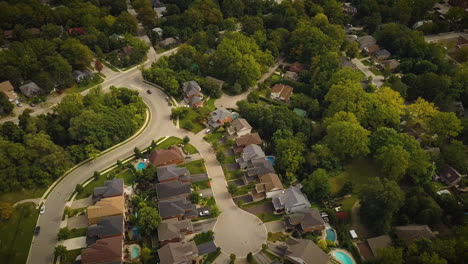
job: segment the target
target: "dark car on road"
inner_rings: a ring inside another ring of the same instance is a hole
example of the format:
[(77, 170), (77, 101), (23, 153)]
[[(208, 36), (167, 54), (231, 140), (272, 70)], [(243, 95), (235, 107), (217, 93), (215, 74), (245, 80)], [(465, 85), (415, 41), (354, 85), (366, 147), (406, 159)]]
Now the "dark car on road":
[(37, 236), (38, 236), (40, 232), (40, 226), (38, 226), (35, 228), (34, 235)]
[(151, 90), (147, 90), (147, 94), (152, 94)]

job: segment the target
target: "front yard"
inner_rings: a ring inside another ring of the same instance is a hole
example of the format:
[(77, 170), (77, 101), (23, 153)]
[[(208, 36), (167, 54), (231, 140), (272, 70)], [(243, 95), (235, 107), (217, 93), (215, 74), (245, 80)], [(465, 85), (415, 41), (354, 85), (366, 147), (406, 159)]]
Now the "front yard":
[(196, 160), (194, 161), (193, 161), (179, 165), (180, 167), (184, 167), (192, 174), (197, 174), (206, 173), (206, 168), (204, 162), (204, 160)]
[(131, 185), (135, 182), (136, 178), (135, 174), (131, 169), (127, 168), (119, 172), (122, 169), (117, 168), (113, 170), (112, 170), (107, 173), (99, 175), (98, 179), (94, 179), (85, 186), (84, 186), (82, 191), (77, 195), (75, 199), (77, 200), (85, 198), (91, 196), (95, 187), (103, 186), (104, 182), (110, 178), (107, 177), (114, 173), (119, 173), (115, 175), (115, 178), (124, 179), (124, 183), (127, 185)]
[(193, 154), (198, 153), (198, 152), (194, 146), (189, 143), (185, 144), (184, 143), (183, 139), (181, 139), (177, 137), (171, 136), (156, 146), (156, 149), (166, 149), (170, 147), (170, 146), (182, 144), (183, 146), (184, 144), (183, 149), (186, 154)]
[(194, 109), (186, 107), (187, 111), (182, 118), (179, 118), (179, 126), (194, 133), (198, 133), (205, 128), (204, 122), (209, 113), (215, 110), (215, 106), (214, 105), (215, 99), (210, 99), (204, 102), (204, 106), (199, 108)]

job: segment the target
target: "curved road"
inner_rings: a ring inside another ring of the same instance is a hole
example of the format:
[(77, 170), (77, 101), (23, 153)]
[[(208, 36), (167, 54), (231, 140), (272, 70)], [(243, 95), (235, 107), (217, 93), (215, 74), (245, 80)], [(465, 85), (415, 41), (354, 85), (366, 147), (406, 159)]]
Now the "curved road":
[[(222, 252), (228, 255), (233, 253), (240, 257), (244, 257), (250, 252), (255, 252), (261, 249), (261, 245), (266, 242), (267, 234), (265, 225), (255, 216), (237, 207), (232, 200), (227, 190), (227, 185), (222, 168), (216, 158), (214, 150), (203, 138), (203, 132), (196, 135), (175, 127), (170, 119), (170, 107), (167, 108), (166, 95), (158, 89), (144, 83), (139, 69), (136, 67), (125, 72), (117, 73), (107, 79), (102, 85), (105, 90), (111, 86), (126, 87), (137, 90), (147, 105), (151, 116), (150, 122), (143, 132), (128, 143), (101, 156), (96, 159), (77, 168), (58, 184), (51, 192), (45, 202), (46, 212), (39, 217), (37, 226), (41, 226), (41, 234), (33, 239), (27, 263), (36, 264), (49, 264), (53, 262), (54, 247), (58, 244), (56, 238), (59, 230), (64, 208), (67, 200), (75, 190), (75, 186), (82, 183), (93, 175), (93, 171), (100, 171), (115, 164), (116, 160), (122, 160), (132, 155), (135, 147), (142, 149), (148, 146), (152, 140), (156, 140), (165, 136), (189, 137), (192, 143), (199, 151), (201, 155), (205, 160), (208, 174), (212, 180), (213, 193), (221, 212), (214, 229), (215, 233), (215, 243), (222, 248)], [(160, 57), (174, 53), (176, 49), (158, 55), (150, 48), (149, 60), (144, 64), (149, 64)], [(49, 108), (34, 113), (38, 114), (50, 111)], [(154, 92), (151, 95), (145, 92), (150, 89)], [(59, 102), (60, 98), (55, 103)]]

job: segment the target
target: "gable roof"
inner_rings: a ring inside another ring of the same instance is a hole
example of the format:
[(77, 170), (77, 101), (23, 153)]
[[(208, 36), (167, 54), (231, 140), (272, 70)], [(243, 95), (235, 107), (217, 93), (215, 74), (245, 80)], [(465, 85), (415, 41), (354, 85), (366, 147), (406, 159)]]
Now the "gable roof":
[(266, 156), (262, 149), (259, 145), (254, 144), (250, 144), (243, 149), (242, 157), (243, 161), (248, 161), (260, 158), (265, 158)]
[(443, 168), (441, 172), (439, 177), (440, 177), (442, 181), (449, 185), (453, 185), (459, 182), (461, 178), (461, 174), (456, 170), (450, 166), (446, 164)]
[(264, 158), (258, 158), (260, 159), (255, 159), (250, 162), (252, 162), (252, 166), (253, 167), (247, 168), (246, 172), (248, 176), (256, 176), (254, 175), (260, 176), (267, 173), (275, 173), (275, 171), (271, 163), (271, 162)]
[(125, 201), (123, 196), (116, 196), (114, 197), (104, 198), (99, 201), (94, 205), (87, 208), (87, 211), (88, 219), (92, 219), (105, 217), (112, 216), (120, 214), (123, 214), (125, 210)]
[[(97, 240), (96, 243), (87, 248), (82, 250), (81, 253), (82, 258), (81, 262), (84, 264), (105, 263), (121, 263), (123, 255), (123, 237), (121, 236), (114, 237)], [(119, 260), (121, 262), (112, 262)]]
[(291, 237), (290, 236), (286, 242), (287, 244), (286, 256), (297, 261), (298, 263), (315, 264), (326, 264), (329, 260), (329, 256), (314, 243), (310, 240), (306, 239), (297, 239)]
[(367, 35), (366, 36), (362, 36), (357, 38), (357, 42), (359, 43), (359, 48), (362, 49), (370, 46), (376, 44), (376, 40), (373, 36)]
[(202, 97), (200, 96), (195, 95), (190, 98), (189, 103), (190, 107), (199, 106), (202, 102)]
[(184, 197), (180, 197), (182, 198), (178, 198), (161, 201), (158, 202), (158, 208), (160, 216), (164, 219), (164, 218), (175, 217), (180, 215), (184, 217), (190, 217), (197, 216), (197, 210), (195, 205), (194, 205)]
[(371, 55), (379, 51), (380, 49), (379, 45), (375, 44), (371, 45), (370, 45), (364, 48), (364, 49), (367, 53)]
[(182, 85), (183, 90), (185, 94), (185, 96), (190, 97), (195, 95), (199, 95), (201, 91), (201, 88), (199, 84), (195, 81), (187, 81), (189, 82), (184, 82)]
[[(259, 189), (265, 192), (269, 192), (275, 190), (280, 190), (284, 188), (279, 177), (276, 173), (268, 173), (260, 176), (259, 175), (260, 183), (258, 184), (257, 183), (255, 187), (260, 193)], [(258, 185), (258, 189), (257, 188)]]
[(183, 181), (189, 181), (190, 172), (185, 168), (183, 167), (179, 167), (173, 164), (172, 165), (162, 166), (157, 168), (157, 177), (159, 182), (171, 180), (175, 179), (179, 179)]
[(115, 179), (111, 180), (108, 180), (104, 182), (104, 186), (99, 187), (95, 187), (93, 193), (93, 200), (94, 202), (98, 201), (103, 198), (118, 196), (123, 194), (123, 191), (124, 183), (123, 179)]
[(387, 248), (391, 246), (391, 238), (387, 235), (384, 235), (380, 236), (367, 239), (367, 242), (371, 250), (374, 257), (378, 257), (377, 256), (378, 249), (385, 248)]
[(155, 150), (150, 154), (149, 159), (153, 166), (157, 167), (171, 163), (179, 163), (183, 162), (184, 158), (182, 151), (179, 147), (176, 146), (172, 146), (168, 149), (159, 149)]
[(278, 93), (280, 98), (282, 98), (286, 101), (288, 101), (293, 91), (293, 87), (283, 84), (275, 84), (271, 89), (271, 93)]
[(9, 100), (13, 100), (17, 98), (17, 96), (14, 92), (14, 88), (10, 82), (11, 81), (5, 81), (0, 83), (0, 92), (2, 92), (6, 95)]
[(232, 112), (224, 108), (217, 108), (216, 110), (210, 113), (210, 117), (211, 121), (215, 122), (219, 122), (223, 120), (224, 120), (230, 116), (232, 116)]
[(160, 264), (173, 264), (175, 263), (180, 264), (188, 264), (192, 263), (192, 258), (198, 255), (198, 249), (193, 240), (189, 242), (183, 242), (169, 243), (162, 247), (158, 251), (159, 258), (160, 260)]
[(306, 205), (304, 206), (310, 207), (310, 203), (306, 197), (301, 191), (299, 187), (295, 186), (291, 186), (291, 187), (285, 190), (279, 197), (273, 198), (272, 202), (276, 210), (281, 209), (289, 209), (295, 206), (302, 205)]
[(19, 89), (22, 93), (28, 97), (31, 97), (36, 96), (42, 93), (43, 91), (37, 84), (33, 82), (29, 82), (29, 83), (23, 85), (19, 87)]
[(236, 146), (246, 146), (252, 144), (261, 145), (263, 142), (258, 133), (249, 133), (251, 134), (244, 135), (239, 137), (235, 139), (235, 142)]
[(300, 73), (300, 72), (304, 71), (305, 66), (299, 62), (297, 62), (297, 61), (289, 65), (288, 70), (296, 73)]
[(303, 212), (296, 213), (286, 216), (285, 220), (288, 221), (292, 225), (300, 225), (303, 230), (307, 229), (308, 228), (319, 226), (324, 226), (325, 224), (324, 220), (322, 218), (319, 212), (316, 208), (311, 208)]
[(238, 132), (245, 129), (245, 130), (252, 129), (251, 125), (248, 123), (246, 119), (242, 118), (238, 118), (232, 122), (230, 127), (228, 129), (230, 133), (233, 133)]
[(381, 62), (381, 63), (384, 67), (385, 68), (386, 68), (392, 71), (392, 70), (396, 69), (399, 65), (400, 64), (397, 60), (393, 59), (389, 59), (391, 60), (386, 60)]
[(98, 224), (94, 226), (90, 226), (87, 231), (87, 235), (86, 242), (88, 246), (95, 243), (99, 239), (105, 237), (114, 236), (123, 234), (124, 228), (124, 220), (122, 214), (117, 216), (113, 216), (104, 218), (100, 220)]
[(188, 196), (191, 192), (191, 184), (189, 183), (184, 183), (180, 181), (177, 180), (173, 181), (159, 183), (156, 186), (156, 188), (158, 199), (167, 199), (173, 197), (184, 195)]
[(188, 219), (182, 220), (178, 220), (177, 218), (174, 218), (170, 219), (164, 220), (159, 224), (158, 228), (157, 233), (158, 231), (158, 237), (159, 241), (165, 241), (174, 239), (178, 238), (181, 239), (183, 238), (185, 233), (187, 232), (191, 232), (193, 231), (193, 227), (191, 222), (192, 221)]
[(408, 246), (413, 242), (417, 240), (424, 239), (431, 239), (435, 238), (435, 235), (430, 228), (426, 225), (407, 225), (405, 226), (396, 226), (395, 228), (395, 232), (398, 237), (399, 238), (405, 242), (406, 246)]
[(207, 242), (197, 245), (198, 251), (199, 256), (211, 253), (217, 251), (217, 248), (213, 241), (208, 241), (210, 242)]
[(387, 58), (391, 56), (391, 54), (388, 50), (384, 49), (382, 49), (378, 51), (374, 54), (374, 57), (378, 58), (381, 57)]

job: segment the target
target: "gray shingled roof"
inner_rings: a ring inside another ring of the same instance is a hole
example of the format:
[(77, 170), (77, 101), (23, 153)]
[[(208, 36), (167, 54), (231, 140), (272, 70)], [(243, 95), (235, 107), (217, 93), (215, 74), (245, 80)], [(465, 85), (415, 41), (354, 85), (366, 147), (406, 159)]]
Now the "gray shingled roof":
[(299, 187), (295, 186), (291, 186), (291, 187), (285, 190), (279, 197), (273, 198), (272, 202), (276, 210), (283, 209), (288, 209), (288, 210), (296, 206), (305, 205), (306, 207), (310, 207), (310, 203), (306, 197), (302, 192)]
[(174, 218), (170, 219), (164, 220), (159, 224), (158, 228), (157, 233), (158, 231), (158, 237), (159, 241), (165, 241), (174, 239), (178, 238), (180, 239), (184, 238), (186, 232), (191, 232), (193, 231), (193, 227), (191, 221), (187, 219), (183, 220), (178, 220), (177, 218)]
[(19, 89), (25, 96), (30, 97), (36, 96), (42, 94), (43, 90), (35, 83), (34, 82), (30, 82), (19, 87)]
[(180, 181), (177, 180), (175, 181), (166, 182), (162, 183), (157, 183), (156, 188), (158, 199), (165, 199), (182, 195), (186, 195), (188, 196), (191, 192), (191, 184), (189, 183), (184, 183)]
[(98, 224), (94, 226), (90, 226), (87, 231), (87, 235), (86, 242), (88, 246), (95, 243), (98, 239), (111, 236), (118, 235), (122, 235), (124, 230), (124, 220), (122, 214), (117, 216), (113, 216), (104, 218), (100, 220)]
[(182, 197), (183, 198), (179, 198), (162, 201), (158, 202), (158, 208), (160, 216), (163, 218), (176, 217), (174, 216), (182, 215), (185, 217), (196, 216), (197, 214), (197, 210), (195, 206), (189, 201), (186, 198)]
[(198, 251), (200, 256), (203, 255), (218, 251), (217, 250), (217, 248), (213, 241), (208, 241), (210, 242), (207, 242), (197, 245)]
[(232, 115), (232, 112), (224, 108), (219, 108), (214, 111), (210, 113), (210, 118), (213, 122), (217, 122), (223, 120)]
[(271, 163), (271, 162), (264, 158), (258, 158), (260, 159), (256, 159), (252, 160), (252, 167), (247, 169), (246, 171), (248, 176), (260, 176), (264, 174), (271, 173), (275, 173), (275, 171)]
[(182, 84), (183, 90), (184, 92), (186, 97), (190, 97), (194, 95), (198, 95), (201, 91), (201, 88), (199, 84), (195, 81), (187, 81), (189, 82), (185, 82)]
[(290, 258), (300, 259), (303, 260), (303, 263), (310, 264), (324, 264), (329, 262), (329, 256), (314, 243), (310, 240), (306, 239), (296, 239), (291, 237), (286, 241), (287, 245), (286, 256)]
[(159, 182), (178, 178), (184, 181), (189, 181), (189, 177), (190, 175), (189, 171), (185, 168), (183, 167), (179, 167), (175, 165), (168, 165), (166, 166), (162, 166), (157, 168), (157, 177)]
[(319, 211), (315, 208), (311, 208), (307, 210), (306, 211), (292, 214), (287, 216), (285, 220), (287, 219), (292, 225), (300, 225), (303, 231), (304, 230), (308, 228), (318, 226), (323, 226), (325, 223), (321, 216), (320, 215)]
[(192, 241), (188, 242), (183, 242), (169, 243), (164, 246), (158, 250), (159, 260), (160, 258), (160, 264), (175, 264), (173, 263), (182, 264), (188, 264), (192, 263), (192, 258), (198, 255), (198, 250), (196, 244)]
[(93, 195), (93, 201), (96, 202), (103, 198), (110, 197), (119, 196), (123, 194), (123, 189), (124, 183), (123, 179), (114, 179), (112, 180), (108, 180), (104, 182), (104, 186), (94, 188)]

